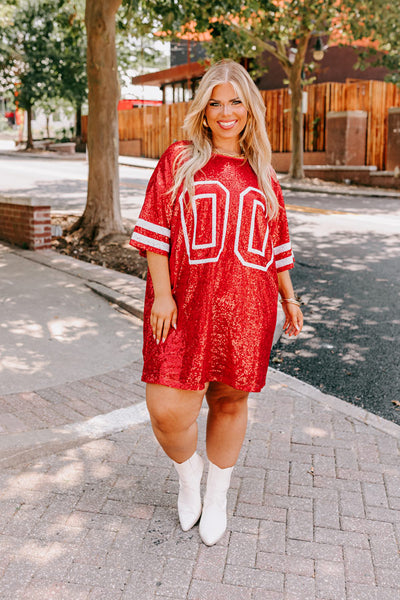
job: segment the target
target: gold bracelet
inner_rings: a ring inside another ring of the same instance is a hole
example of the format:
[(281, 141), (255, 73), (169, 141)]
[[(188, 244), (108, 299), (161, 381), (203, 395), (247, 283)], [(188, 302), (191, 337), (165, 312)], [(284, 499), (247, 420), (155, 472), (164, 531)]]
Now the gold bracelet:
[(291, 303), (296, 305), (297, 306), (301, 306), (301, 303), (297, 300), (294, 298), (283, 298), (279, 301), (283, 304), (284, 303)]

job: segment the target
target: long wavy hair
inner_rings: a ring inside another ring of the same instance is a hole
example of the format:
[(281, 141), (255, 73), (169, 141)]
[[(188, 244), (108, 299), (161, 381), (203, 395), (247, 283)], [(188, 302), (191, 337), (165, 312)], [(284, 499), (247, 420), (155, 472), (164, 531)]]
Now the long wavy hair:
[(189, 111), (184, 121), (183, 128), (185, 135), (192, 143), (184, 145), (178, 154), (174, 164), (175, 180), (172, 190), (172, 199), (176, 198), (179, 189), (182, 184), (192, 198), (194, 191), (194, 174), (203, 168), (210, 159), (213, 152), (212, 133), (205, 120), (205, 111), (215, 86), (225, 83), (230, 83), (247, 110), (247, 121), (239, 139), (241, 150), (245, 156), (258, 178), (258, 183), (266, 198), (268, 215), (272, 218), (277, 215), (279, 205), (271, 183), (271, 147), (266, 129), (265, 118), (266, 108), (261, 94), (246, 70), (239, 64), (230, 60), (223, 60), (211, 66), (202, 78)]

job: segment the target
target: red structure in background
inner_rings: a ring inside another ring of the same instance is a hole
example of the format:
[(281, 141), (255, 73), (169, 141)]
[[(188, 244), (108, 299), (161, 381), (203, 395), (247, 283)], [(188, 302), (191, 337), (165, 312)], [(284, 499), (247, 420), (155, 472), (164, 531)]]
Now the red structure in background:
[(184, 101), (183, 90), (190, 90), (192, 96), (197, 83), (203, 75), (206, 69), (205, 65), (198, 62), (188, 62), (184, 64), (177, 65), (161, 71), (149, 73), (144, 75), (140, 75), (132, 78), (131, 83), (135, 85), (142, 85), (159, 86), (163, 94), (163, 103), (166, 103), (165, 91), (167, 86), (171, 87), (172, 91), (172, 97), (173, 103), (181, 101)]
[(118, 102), (118, 110), (127, 110), (138, 107), (145, 106), (157, 106), (162, 104), (162, 100), (151, 100), (131, 99), (123, 99)]

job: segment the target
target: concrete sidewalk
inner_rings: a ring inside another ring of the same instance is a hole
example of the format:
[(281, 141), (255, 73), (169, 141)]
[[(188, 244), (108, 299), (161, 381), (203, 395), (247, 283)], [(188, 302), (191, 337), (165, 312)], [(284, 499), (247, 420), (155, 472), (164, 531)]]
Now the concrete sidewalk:
[[(55, 307), (63, 322), (70, 316), (67, 340), (58, 339), (58, 347), (75, 343), (72, 354), (84, 364), (88, 354), (114, 337), (127, 349), (121, 355), (111, 349), (108, 363), (99, 358), (66, 375), (71, 357), (64, 355), (64, 365), (56, 362), (56, 381), (25, 379), (26, 385), (0, 397), (0, 593), (1, 600), (92, 600), (96, 599), (125, 600), (398, 600), (400, 596), (400, 427), (272, 369), (263, 392), (250, 395), (248, 430), (229, 494), (229, 518), (227, 535), (211, 549), (201, 544), (197, 527), (185, 533), (180, 530), (176, 509), (178, 482), (172, 464), (154, 440), (144, 403), (144, 385), (141, 381), (141, 333), (139, 324), (131, 313), (140, 314), (145, 282), (49, 252), (37, 253), (4, 248), (0, 255), (0, 271), (13, 287), (2, 293), (2, 333), (17, 336), (23, 331), (34, 348), (37, 332), (45, 330), (44, 315)], [(39, 286), (44, 299), (42, 277), (47, 280), (48, 302), (36, 307), (22, 285), (24, 273), (27, 289)], [(78, 334), (85, 322), (98, 316), (93, 345), (85, 348)], [(127, 304), (128, 312), (121, 314), (110, 304), (87, 289), (87, 284)], [(205, 406), (199, 418), (200, 453), (205, 456)], [(83, 313), (69, 310), (75, 297)], [(29, 371), (31, 354), (27, 353), (24, 360)], [(22, 346), (16, 348), (15, 355), (21, 357)], [(24, 328), (30, 315), (30, 329)]]

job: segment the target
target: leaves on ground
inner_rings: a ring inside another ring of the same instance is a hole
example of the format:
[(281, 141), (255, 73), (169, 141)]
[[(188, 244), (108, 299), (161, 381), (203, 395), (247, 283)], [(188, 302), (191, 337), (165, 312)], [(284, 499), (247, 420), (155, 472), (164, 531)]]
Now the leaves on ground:
[(140, 256), (139, 251), (129, 245), (130, 236), (134, 226), (134, 222), (127, 219), (123, 220), (127, 233), (110, 235), (97, 242), (88, 241), (73, 233), (69, 233), (69, 230), (78, 218), (76, 215), (52, 214), (51, 219), (52, 226), (59, 225), (62, 229), (62, 236), (52, 238), (52, 245), (53, 249), (61, 254), (68, 255), (83, 261), (98, 265), (124, 273), (146, 279), (147, 269), (147, 263), (146, 259)]

